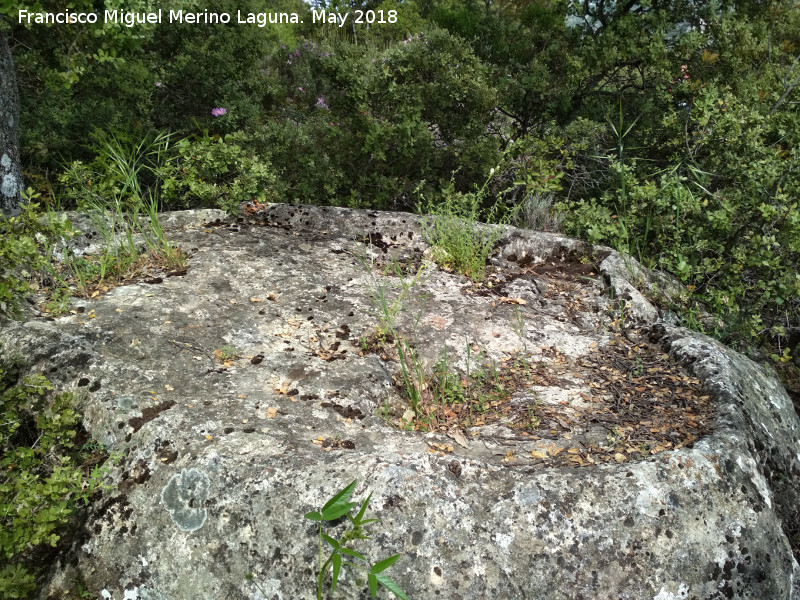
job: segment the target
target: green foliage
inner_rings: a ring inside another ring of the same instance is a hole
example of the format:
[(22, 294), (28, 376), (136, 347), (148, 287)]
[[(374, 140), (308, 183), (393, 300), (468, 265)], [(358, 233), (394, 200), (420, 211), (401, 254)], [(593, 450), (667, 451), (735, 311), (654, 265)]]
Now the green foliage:
[[(402, 265), (394, 259), (385, 266), (384, 278), (375, 272), (376, 268), (373, 251), (370, 244), (369, 249), (365, 248), (363, 253), (359, 252), (354, 254), (362, 269), (370, 278), (367, 288), (372, 306), (372, 315), (378, 319), (379, 323), (377, 330), (378, 338), (385, 339), (398, 336), (395, 327), (397, 319), (410, 297), (413, 288), (427, 279), (425, 265), (420, 265), (415, 274), (404, 273)], [(396, 292), (390, 291), (392, 287), (400, 289)], [(388, 280), (385, 276), (393, 275), (393, 279)]]
[[(380, 520), (365, 518), (371, 497), (371, 493), (363, 500), (359, 509), (355, 516), (350, 514), (357, 503), (349, 501), (356, 487), (357, 479), (347, 486), (332, 496), (319, 511), (312, 511), (305, 514), (305, 518), (318, 523), (318, 556), (317, 599), (321, 600), (325, 582), (329, 572), (331, 577), (330, 592), (334, 593), (339, 581), (342, 566), (348, 566), (359, 570), (366, 574), (371, 597), (376, 599), (379, 583), (400, 600), (409, 600), (401, 588), (390, 578), (382, 573), (401, 557), (397, 554), (374, 563), (370, 566), (365, 556), (349, 546), (352, 541), (370, 539), (365, 526)], [(338, 540), (322, 532), (322, 524), (335, 522), (345, 516), (350, 523)], [(332, 549), (323, 563), (323, 540)], [(362, 562), (346, 562), (350, 559)]]
[(50, 265), (49, 257), (56, 240), (72, 237), (72, 229), (65, 220), (49, 216), (44, 218), (38, 211), (38, 205), (30, 200), (21, 206), (22, 212), (17, 216), (6, 220), (0, 218), (0, 315), (17, 316), (20, 312), (20, 303), (31, 290), (30, 281), (37, 275), (47, 277)]
[(409, 207), (413, 192), (424, 179), (432, 191), (449, 179), (456, 162), (463, 161), (459, 185), (468, 187), (483, 178), (486, 169), (495, 159), (498, 143), (485, 133), (488, 114), (493, 104), (493, 93), (484, 76), (482, 68), (466, 43), (440, 30), (433, 29), (380, 49), (337, 42), (308, 42), (276, 51), (270, 58), (275, 101), (268, 120), (256, 135), (261, 154), (268, 154), (285, 185), (288, 198), (293, 201), (344, 204), (356, 207)]
[(667, 270), (679, 278), (719, 319), (704, 328), (732, 340), (737, 337), (755, 341), (768, 338), (771, 327), (798, 322), (800, 309), (800, 221), (798, 153), (786, 149), (796, 144), (796, 128), (800, 121), (796, 114), (768, 117), (757, 103), (738, 100), (725, 90), (709, 85), (696, 92), (691, 115), (676, 112), (663, 118), (664, 127), (684, 130), (684, 143), (691, 152), (691, 160), (654, 173), (621, 155), (608, 161), (620, 180), (600, 196), (562, 205), (569, 212), (568, 231), (586, 236), (589, 241), (609, 244), (637, 256), (645, 264)]
[(469, 277), (476, 282), (481, 281), (485, 276), (486, 263), (502, 233), (501, 228), (483, 226), (478, 223), (483, 220), (488, 222), (496, 219), (497, 212), (502, 209), (499, 200), (487, 210), (482, 209), (489, 180), (479, 189), (473, 192), (464, 193), (454, 192), (452, 180), (442, 193), (442, 199), (438, 202), (425, 202), (425, 198), (421, 193), (418, 210), (433, 215), (424, 228), (424, 233), (432, 248), (432, 259), (445, 269), (452, 270)]
[(271, 202), (278, 199), (276, 178), (267, 160), (257, 158), (243, 146), (247, 139), (240, 135), (216, 136), (203, 135), (193, 138), (186, 138), (178, 142), (175, 148), (177, 155), (160, 174), (163, 179), (162, 190), (162, 199), (170, 208), (221, 208), (233, 214), (237, 212), (241, 203), (248, 201)]
[(30, 376), (20, 380), (18, 363), (2, 363), (0, 368), (0, 445), (3, 454), (0, 463), (0, 553), (6, 565), (0, 572), (0, 598), (26, 598), (35, 589), (33, 575), (38, 566), (34, 558), (41, 548), (56, 545), (72, 523), (82, 500), (85, 506), (96, 492), (107, 487), (103, 482), (106, 472), (104, 465), (90, 470), (83, 466), (90, 457), (77, 440), (81, 417), (75, 410), (73, 396), (67, 393), (53, 394), (51, 384), (41, 375)]
[(92, 142), (89, 147), (94, 155), (88, 165), (79, 160), (69, 164), (59, 178), (59, 186), (56, 191), (58, 199), (66, 206), (74, 206), (82, 210), (117, 204), (125, 209), (133, 208), (147, 198), (156, 195), (162, 172), (172, 160), (172, 136), (165, 133), (126, 131), (109, 132), (97, 129), (91, 135)]

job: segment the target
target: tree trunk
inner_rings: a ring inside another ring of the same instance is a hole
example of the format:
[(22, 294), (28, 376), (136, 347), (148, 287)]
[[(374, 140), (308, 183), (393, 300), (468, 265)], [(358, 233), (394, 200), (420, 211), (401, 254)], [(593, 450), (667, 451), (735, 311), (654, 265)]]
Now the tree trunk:
[(20, 213), (20, 193), (23, 189), (18, 141), (19, 117), (19, 103), (13, 61), (5, 31), (0, 27), (0, 210), (5, 217), (13, 216)]

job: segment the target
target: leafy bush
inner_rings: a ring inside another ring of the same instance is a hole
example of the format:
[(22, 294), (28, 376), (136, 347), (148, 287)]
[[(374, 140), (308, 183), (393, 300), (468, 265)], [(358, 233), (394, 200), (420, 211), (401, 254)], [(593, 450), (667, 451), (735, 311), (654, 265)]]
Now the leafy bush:
[(498, 142), (485, 131), (494, 99), (482, 68), (467, 44), (443, 31), (434, 29), (380, 49), (341, 43), (306, 43), (276, 51), (269, 60), (273, 105), (270, 115), (255, 137), (261, 154), (268, 154), (286, 188), (288, 201), (344, 204), (353, 207), (390, 208), (412, 208), (413, 191), (426, 180), (426, 191), (431, 197), (447, 182), (459, 163), (464, 165), (455, 178), (458, 189), (468, 189), (485, 178), (486, 171), (497, 159)]
[(706, 323), (706, 329), (727, 339), (764, 340), (782, 335), (782, 331), (800, 322), (800, 171), (797, 167), (798, 154), (786, 149), (797, 145), (800, 122), (796, 113), (765, 115), (763, 105), (735, 98), (725, 89), (708, 84), (695, 93), (691, 111), (677, 110), (664, 117), (663, 125), (677, 136), (683, 131), (692, 158), (659, 171), (621, 155), (609, 159), (611, 178), (616, 178), (601, 195), (560, 205), (568, 211), (567, 230), (595, 243), (602, 242), (637, 255), (644, 263), (673, 273), (719, 317), (715, 323)]
[(246, 139), (243, 135), (204, 136), (180, 140), (175, 146), (176, 158), (165, 167), (160, 174), (163, 179), (162, 188), (162, 201), (171, 208), (222, 208), (232, 213), (236, 212), (242, 202), (253, 200), (267, 203), (278, 199), (278, 190), (275, 176), (267, 160), (257, 158), (245, 148)]
[(34, 574), (42, 563), (36, 559), (46, 547), (55, 547), (72, 525), (81, 505), (87, 504), (95, 492), (103, 489), (104, 466), (88, 469), (87, 462), (97, 465), (102, 456), (91, 452), (88, 445), (82, 445), (79, 415), (74, 408), (74, 400), (71, 394), (52, 394), (52, 386), (42, 375), (30, 376), (20, 380), (18, 363), (0, 363), (0, 448), (3, 454), (0, 463), (0, 555), (6, 564), (0, 571), (0, 598), (27, 598), (35, 589)]
[(32, 202), (21, 204), (21, 214), (8, 220), (0, 218), (0, 315), (17, 316), (20, 311), (20, 303), (31, 290), (31, 280), (37, 277), (45, 281), (49, 280), (50, 268), (49, 254), (56, 239), (72, 237), (72, 229), (66, 221), (48, 217), (44, 219), (38, 211), (38, 205)]

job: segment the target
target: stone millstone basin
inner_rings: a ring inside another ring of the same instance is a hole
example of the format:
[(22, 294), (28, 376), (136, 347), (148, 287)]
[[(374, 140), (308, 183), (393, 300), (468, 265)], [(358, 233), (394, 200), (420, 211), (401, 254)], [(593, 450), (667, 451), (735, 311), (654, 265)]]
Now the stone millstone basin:
[[(270, 205), (253, 207), (234, 220), (215, 210), (168, 213), (161, 219), (170, 239), (190, 254), (188, 271), (112, 288), (75, 302), (70, 316), (9, 324), (0, 334), (4, 354), (25, 356), (32, 371), (44, 373), (61, 389), (78, 391), (88, 433), (124, 458), (108, 474), (113, 487), (94, 502), (81, 531), (56, 565), (42, 598), (55, 598), (79, 576), (96, 598), (159, 600), (248, 598), (295, 600), (316, 598), (317, 528), (303, 517), (356, 478), (355, 501), (371, 492), (372, 538), (355, 547), (373, 559), (402, 554), (387, 572), (413, 599), (797, 599), (800, 570), (789, 543), (786, 498), (797, 501), (800, 478), (800, 424), (791, 402), (773, 373), (710, 338), (670, 325), (669, 314), (638, 292), (654, 285), (642, 268), (612, 251), (555, 235), (505, 228), (481, 285), (434, 265), (419, 216), (340, 209)], [(409, 345), (429, 380), (416, 382), (420, 405), (411, 411), (396, 343), (381, 326), (375, 301), (381, 289), (395, 313), (394, 331)], [(368, 598), (346, 566), (335, 598)], [(450, 396), (436, 392), (444, 373), (451, 373)], [(93, 248), (90, 232), (77, 245)]]

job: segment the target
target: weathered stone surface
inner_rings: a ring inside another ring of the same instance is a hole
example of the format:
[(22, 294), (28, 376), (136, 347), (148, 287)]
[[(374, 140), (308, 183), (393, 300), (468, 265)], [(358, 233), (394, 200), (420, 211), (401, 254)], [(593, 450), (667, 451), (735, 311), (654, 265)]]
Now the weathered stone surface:
[[(82, 392), (86, 428), (111, 450), (126, 454), (112, 474), (116, 487), (95, 504), (79, 542), (56, 568), (48, 591), (54, 596), (78, 571), (95, 597), (158, 599), (314, 599), (315, 527), (302, 516), (357, 477), (357, 500), (372, 490), (372, 512), (382, 520), (365, 548), (374, 559), (404, 553), (388, 573), (415, 599), (536, 598), (699, 598), (797, 599), (800, 572), (776, 511), (776, 479), (795, 487), (800, 479), (800, 424), (789, 399), (770, 372), (708, 338), (658, 322), (658, 311), (630, 286), (630, 268), (613, 252), (554, 235), (508, 230), (492, 260), (492, 287), (475, 288), (467, 279), (430, 267), (398, 316), (397, 328), (416, 341), (429, 370), (446, 344), (452, 366), (464, 369), (472, 345), (496, 361), (524, 345), (536, 360), (549, 361), (536, 386), (514, 398), (531, 410), (562, 411), (564, 425), (526, 436), (501, 422), (471, 428), (466, 449), (442, 433), (401, 432), (377, 414), (403, 403), (394, 380), (400, 368), (392, 357), (362, 351), (361, 339), (375, 329), (369, 286), (395, 280), (363, 266), (392, 256), (416, 265), (427, 246), (414, 215), (272, 205), (264, 213), (235, 222), (196, 226), (223, 217), (209, 212), (165, 215), (170, 237), (191, 253), (189, 273), (153, 285), (142, 283), (113, 289), (100, 299), (77, 302), (85, 311), (54, 320), (34, 319), (0, 331), (3, 352), (21, 354), (60, 386)], [(712, 431), (690, 445), (675, 444), (645, 459), (577, 467), (549, 467), (548, 449), (601, 444), (612, 429), (590, 419), (593, 394), (588, 355), (625, 340), (610, 325), (617, 311), (609, 291), (637, 306), (627, 317), (649, 327), (651, 339), (700, 381), (716, 408)], [(577, 274), (558, 285), (554, 272), (569, 263)], [(227, 345), (239, 355), (226, 366), (214, 353)], [(367, 597), (344, 585), (338, 597)], [(514, 310), (524, 314), (525, 332), (519, 332)], [(441, 451), (430, 443), (450, 443), (453, 452)], [(357, 243), (368, 235), (372, 246)]]

